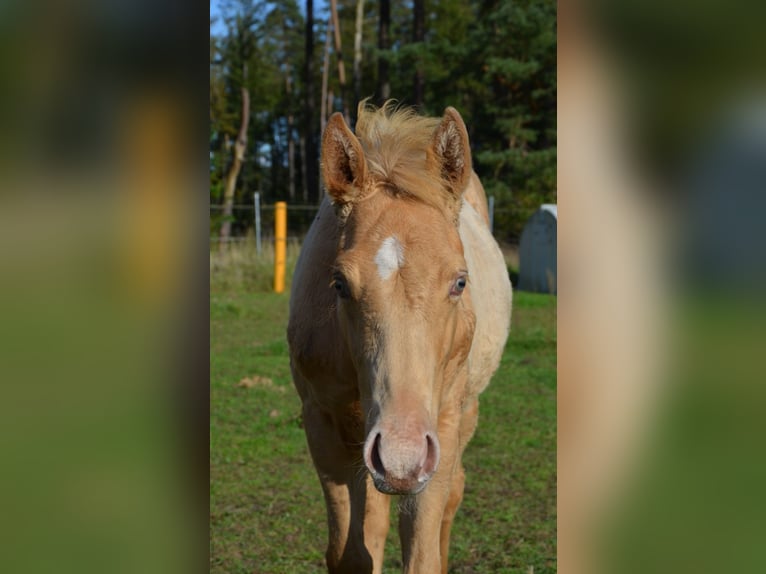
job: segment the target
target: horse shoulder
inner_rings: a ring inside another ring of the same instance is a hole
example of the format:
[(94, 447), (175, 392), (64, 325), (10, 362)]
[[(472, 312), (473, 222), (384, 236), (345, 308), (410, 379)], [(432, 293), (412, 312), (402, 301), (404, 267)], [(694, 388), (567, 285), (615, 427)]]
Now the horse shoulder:
[(510, 282), (503, 255), (483, 219), (470, 202), (465, 201), (460, 216), (460, 233), (468, 266), (472, 305), (476, 320), (475, 332), (468, 361), (469, 367), (469, 382), (470, 392), (479, 393), (487, 386), (490, 378), (499, 365), (500, 360), (509, 333), (512, 295)]

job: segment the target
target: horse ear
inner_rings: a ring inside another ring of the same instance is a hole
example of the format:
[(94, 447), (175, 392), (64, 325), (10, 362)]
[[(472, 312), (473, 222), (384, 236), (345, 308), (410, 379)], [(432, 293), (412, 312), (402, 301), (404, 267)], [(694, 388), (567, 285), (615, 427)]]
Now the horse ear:
[(433, 134), (429, 158), (447, 185), (454, 199), (459, 201), (471, 175), (472, 169), (472, 163), (470, 145), (466, 128), (461, 116), (454, 107), (447, 107), (441, 122)]
[(359, 141), (346, 124), (341, 113), (336, 112), (330, 118), (323, 134), (322, 147), (322, 173), (327, 192), (335, 204), (347, 204), (354, 201), (366, 176), (366, 163), (363, 150)]

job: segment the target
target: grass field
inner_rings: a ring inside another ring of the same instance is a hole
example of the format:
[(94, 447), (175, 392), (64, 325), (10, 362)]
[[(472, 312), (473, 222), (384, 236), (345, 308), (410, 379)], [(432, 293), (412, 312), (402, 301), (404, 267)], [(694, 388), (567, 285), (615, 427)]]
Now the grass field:
[[(211, 280), (210, 497), (211, 573), (325, 573), (323, 556), (326, 543), (325, 511), (319, 483), (310, 460), (300, 419), (300, 402), (292, 386), (285, 333), (288, 311), (288, 295), (248, 291), (241, 281)], [(466, 482), (465, 497), (453, 529), (449, 571), (455, 573), (550, 573), (556, 570), (556, 297), (516, 292), (514, 298), (512, 330), (501, 366), (481, 400), (479, 427), (465, 454)], [(401, 564), (394, 503), (384, 572), (400, 572)]]

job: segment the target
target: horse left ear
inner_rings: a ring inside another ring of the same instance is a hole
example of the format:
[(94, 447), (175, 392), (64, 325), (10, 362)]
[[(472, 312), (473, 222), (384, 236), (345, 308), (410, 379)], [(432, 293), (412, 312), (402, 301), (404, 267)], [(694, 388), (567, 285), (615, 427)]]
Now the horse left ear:
[(472, 172), (472, 163), (470, 145), (466, 128), (462, 118), (455, 108), (447, 107), (441, 122), (433, 134), (429, 157), (434, 169), (438, 170), (459, 210), (460, 202)]
[(360, 142), (349, 129), (340, 113), (336, 112), (329, 119), (323, 135), (322, 148), (322, 173), (327, 193), (336, 205), (350, 205), (358, 195), (360, 188), (366, 177), (366, 163), (364, 153)]

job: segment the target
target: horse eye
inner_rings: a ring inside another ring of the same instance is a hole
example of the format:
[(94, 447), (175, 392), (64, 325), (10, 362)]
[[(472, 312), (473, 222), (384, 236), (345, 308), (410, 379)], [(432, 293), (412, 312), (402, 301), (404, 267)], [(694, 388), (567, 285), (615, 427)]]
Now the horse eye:
[(350, 294), (346, 283), (344, 279), (340, 276), (335, 276), (332, 282), (332, 286), (335, 290), (339, 297), (346, 299), (350, 297)]
[(457, 278), (450, 291), (450, 296), (459, 296), (464, 290), (467, 284), (467, 280), (466, 276), (461, 276)]

